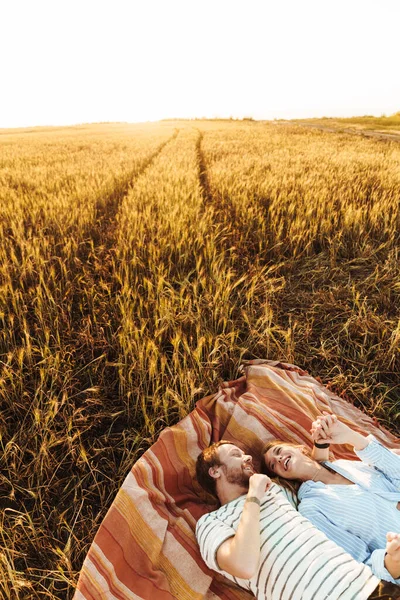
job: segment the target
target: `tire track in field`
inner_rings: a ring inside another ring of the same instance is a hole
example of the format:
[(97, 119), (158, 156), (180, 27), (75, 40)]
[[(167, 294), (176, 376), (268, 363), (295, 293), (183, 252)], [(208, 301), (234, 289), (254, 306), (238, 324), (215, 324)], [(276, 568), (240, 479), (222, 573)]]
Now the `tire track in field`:
[[(243, 213), (243, 210), (226, 194), (223, 195), (211, 187), (208, 175), (206, 162), (202, 145), (204, 133), (198, 129), (199, 135), (196, 146), (199, 169), (199, 179), (205, 206), (211, 210), (212, 214), (212, 219), (216, 226), (220, 226), (224, 231), (225, 242), (221, 242), (226, 250), (230, 250), (235, 246), (237, 254), (240, 254), (240, 261), (242, 265), (248, 262), (249, 264), (253, 262), (255, 256), (259, 255), (259, 245), (257, 239), (257, 235), (252, 235), (249, 223)], [(254, 195), (252, 200), (258, 202), (262, 207), (266, 220), (269, 220), (269, 210), (270, 200), (267, 198), (262, 198)], [(243, 230), (245, 223), (247, 232), (243, 238)], [(267, 254), (264, 259), (267, 260)]]
[(135, 180), (141, 176), (152, 164), (156, 158), (160, 155), (165, 146), (170, 143), (177, 137), (179, 131), (177, 128), (174, 133), (153, 152), (143, 163), (138, 172), (122, 181), (106, 196), (98, 199), (96, 207), (96, 225), (94, 230), (92, 228), (90, 238), (93, 240), (95, 249), (103, 246), (102, 241), (103, 239), (105, 247), (109, 249), (113, 247), (114, 235), (116, 227), (116, 216), (122, 203), (124, 198), (133, 186)]
[(207, 173), (207, 168), (205, 163), (204, 154), (202, 150), (202, 144), (204, 133), (198, 129), (199, 134), (196, 145), (196, 150), (198, 159), (199, 171), (199, 179), (203, 197), (207, 204), (213, 204), (213, 196), (210, 188), (209, 181)]
[(202, 147), (204, 132), (199, 130), (199, 135), (197, 141), (196, 148), (199, 170), (199, 180), (203, 198), (206, 208), (212, 209), (212, 219), (216, 225), (221, 225), (228, 228), (230, 233), (229, 237), (235, 238), (235, 234), (232, 228), (232, 223), (235, 223), (236, 217), (236, 208), (231, 199), (226, 196), (222, 196), (217, 192), (213, 192), (210, 185), (204, 153)]
[[(74, 277), (76, 283), (71, 318), (73, 329), (73, 337), (77, 360), (83, 370), (80, 379), (80, 385), (90, 387), (95, 383), (87, 367), (91, 362), (95, 361), (96, 380), (110, 383), (108, 389), (103, 389), (103, 398), (112, 398), (113, 402), (117, 402), (119, 381), (114, 368), (107, 367), (107, 363), (114, 362), (118, 357), (118, 346), (116, 339), (120, 326), (117, 305), (121, 284), (115, 273), (116, 259), (116, 232), (118, 225), (117, 216), (125, 197), (134, 186), (136, 181), (154, 162), (166, 146), (174, 140), (179, 133), (179, 129), (175, 129), (174, 133), (153, 152), (143, 163), (139, 170), (117, 183), (113, 190), (106, 195), (98, 198), (94, 223), (80, 246), (76, 260), (76, 270)], [(100, 367), (103, 374), (96, 374)]]
[(177, 137), (179, 131), (177, 128), (174, 133), (153, 152), (143, 163), (139, 170), (118, 183), (111, 192), (104, 196), (98, 198), (95, 209), (95, 225), (91, 228), (80, 252), (79, 259), (92, 269), (95, 265), (90, 259), (106, 258), (107, 253), (113, 251), (115, 242), (115, 233), (117, 225), (117, 214), (125, 197), (133, 187), (136, 180), (152, 165), (155, 160), (161, 153), (165, 146), (170, 143)]

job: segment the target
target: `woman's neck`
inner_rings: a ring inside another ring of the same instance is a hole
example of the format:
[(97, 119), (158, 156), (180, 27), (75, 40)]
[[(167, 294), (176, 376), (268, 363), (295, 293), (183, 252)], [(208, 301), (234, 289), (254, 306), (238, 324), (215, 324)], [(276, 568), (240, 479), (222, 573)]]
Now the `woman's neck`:
[(316, 482), (319, 481), (325, 484), (352, 484), (353, 482), (326, 466), (321, 463), (314, 462), (314, 472), (305, 481), (312, 481)]

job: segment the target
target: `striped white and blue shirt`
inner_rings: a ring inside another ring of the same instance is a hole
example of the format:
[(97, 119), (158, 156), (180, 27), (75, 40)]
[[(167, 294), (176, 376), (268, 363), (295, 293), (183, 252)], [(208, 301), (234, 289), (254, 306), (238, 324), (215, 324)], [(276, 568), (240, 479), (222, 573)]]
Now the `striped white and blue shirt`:
[(362, 600), (367, 599), (380, 582), (368, 566), (356, 561), (346, 552), (315, 527), (295, 509), (295, 503), (289, 493), (273, 483), (262, 499), (260, 510), (260, 529), (261, 541), (259, 566), (255, 575), (249, 580), (237, 578), (219, 568), (216, 558), (218, 549), (224, 541), (235, 535), (242, 513), (246, 497), (244, 495), (222, 506), (217, 510), (202, 516), (197, 523), (196, 534), (202, 556), (208, 567), (220, 573), (243, 588), (252, 592), (258, 600)]
[(370, 566), (374, 574), (381, 579), (400, 585), (400, 579), (393, 579), (384, 566), (384, 561), (386, 542), (386, 533), (390, 531), (400, 533), (400, 511), (396, 508), (400, 500), (400, 456), (393, 453), (370, 435), (368, 444), (364, 450), (355, 452), (362, 461), (340, 460), (323, 463), (353, 482), (356, 485), (339, 485), (308, 481), (301, 485), (298, 493), (299, 503), (298, 510), (331, 539), (343, 548), (357, 560)]

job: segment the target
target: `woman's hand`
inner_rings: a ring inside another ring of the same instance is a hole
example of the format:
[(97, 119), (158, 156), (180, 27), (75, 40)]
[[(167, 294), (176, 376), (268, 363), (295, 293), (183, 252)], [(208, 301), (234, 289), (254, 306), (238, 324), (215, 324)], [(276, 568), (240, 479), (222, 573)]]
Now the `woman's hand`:
[(318, 443), (325, 443), (338, 444), (347, 443), (349, 435), (352, 431), (348, 426), (338, 420), (336, 415), (323, 412), (312, 424), (311, 432), (314, 441)]
[(320, 443), (341, 444), (352, 444), (356, 450), (363, 450), (368, 444), (368, 440), (363, 436), (349, 427), (348, 425), (338, 420), (337, 416), (326, 412), (323, 412), (312, 424), (311, 432), (314, 440)]
[(337, 421), (336, 415), (324, 412), (322, 416), (321, 414), (312, 424), (311, 431), (312, 437), (314, 442), (321, 443), (333, 443), (331, 439), (331, 431), (332, 427)]
[(323, 412), (312, 424), (311, 432), (314, 440), (321, 443), (342, 444), (351, 443), (354, 432), (351, 428), (344, 423), (338, 420), (336, 415)]

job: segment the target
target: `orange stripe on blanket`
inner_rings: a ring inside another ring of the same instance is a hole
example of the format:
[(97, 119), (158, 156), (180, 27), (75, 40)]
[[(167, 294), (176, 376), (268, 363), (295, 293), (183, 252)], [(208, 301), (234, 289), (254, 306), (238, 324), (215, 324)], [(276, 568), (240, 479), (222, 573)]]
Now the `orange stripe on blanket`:
[[(291, 377), (301, 378), (296, 374), (288, 373), (285, 380), (278, 374), (272, 373), (268, 379), (269, 383), (268, 389), (262, 383), (264, 378), (260, 375), (254, 374), (249, 375), (249, 392), (254, 386), (260, 395), (271, 399), (275, 396), (270, 393), (274, 391), (278, 392), (276, 399), (284, 405), (288, 403), (294, 408), (309, 412), (310, 415), (317, 415), (315, 404), (309, 393), (308, 389), (301, 386), (295, 386)], [(256, 368), (259, 371), (261, 367)]]
[[(173, 497), (165, 489), (161, 476), (161, 466), (156, 464), (156, 457), (148, 454), (147, 459), (147, 463), (152, 472), (153, 479), (149, 478), (148, 488), (156, 486), (159, 490), (163, 492), (164, 504), (154, 503), (149, 502), (147, 510), (152, 510), (157, 512), (161, 519), (165, 521), (167, 529), (176, 540), (192, 557), (200, 566), (205, 573), (211, 573), (201, 560), (198, 546), (194, 532), (197, 520), (192, 516), (191, 512), (194, 508), (195, 512), (199, 512), (196, 504), (193, 508), (193, 502), (196, 498), (192, 491), (190, 499), (187, 500), (188, 510), (184, 510), (175, 506), (172, 511), (174, 500), (178, 500), (182, 497), (177, 493)], [(202, 508), (198, 518), (207, 511)], [(164, 468), (168, 465), (168, 461), (164, 460)], [(140, 470), (136, 468), (135, 475), (137, 476)], [(141, 467), (140, 472), (144, 473), (145, 469)], [(145, 519), (144, 511), (142, 508), (142, 515)]]
[[(129, 598), (133, 590), (141, 597), (145, 598), (154, 593), (159, 600), (171, 600), (171, 594), (170, 587), (167, 579), (163, 573), (155, 569), (153, 563), (134, 538), (129, 540), (129, 549), (126, 544), (123, 549), (120, 543), (112, 532), (106, 528), (102, 528), (102, 534), (97, 541), (97, 547), (95, 553), (95, 558), (99, 571), (109, 573), (107, 581), (113, 594), (116, 581), (120, 582), (120, 588), (124, 593), (117, 598)], [(113, 579), (114, 586), (111, 585), (110, 576), (111, 572), (110, 565), (117, 565)], [(125, 556), (129, 550), (129, 557)]]
[[(81, 593), (84, 593), (86, 598), (97, 600), (107, 600), (111, 597), (116, 600), (133, 600), (137, 598), (135, 594), (119, 581), (115, 573), (115, 570), (110, 562), (100, 560), (99, 555), (103, 554), (95, 542), (92, 546), (92, 550), (90, 558), (86, 558), (84, 574), (80, 579), (78, 583), (78, 588)], [(77, 598), (82, 598), (79, 594)]]
[(91, 584), (88, 580), (88, 567), (89, 561), (85, 561), (85, 570), (79, 580), (77, 586), (74, 598), (74, 600), (103, 600), (105, 597), (105, 589), (104, 585), (100, 588), (94, 589)]
[(189, 414), (191, 419), (192, 425), (194, 431), (197, 435), (197, 440), (198, 452), (199, 448), (204, 449), (209, 443), (212, 429), (210, 424), (200, 417), (200, 411), (196, 410)]
[[(130, 530), (131, 535), (137, 542), (141, 548), (147, 555), (153, 564), (156, 564), (166, 576), (171, 588), (171, 592), (178, 598), (182, 600), (193, 600), (202, 598), (203, 593), (199, 592), (194, 588), (183, 578), (178, 570), (178, 563), (181, 568), (186, 567), (178, 559), (175, 568), (163, 552), (163, 548), (166, 542), (166, 537), (161, 541), (156, 535), (143, 518), (132, 499), (125, 491), (121, 489), (115, 502), (116, 508), (123, 518), (125, 522), (125, 527)], [(183, 548), (176, 544), (177, 559), (180, 554), (182, 561), (189, 560), (188, 553), (183, 551)], [(200, 587), (208, 588), (210, 577), (203, 575)], [(202, 570), (197, 564), (197, 575), (199, 578)], [(165, 522), (165, 529), (167, 529), (167, 522)], [(133, 528), (133, 522), (136, 526)]]
[[(217, 595), (218, 598), (222, 598), (225, 600), (254, 600), (254, 595), (251, 593), (241, 588), (237, 587), (233, 587), (230, 581), (225, 578), (221, 575), (214, 573), (215, 576), (210, 587), (210, 592)], [(215, 600), (215, 596), (212, 596), (212, 600)], [(208, 595), (204, 598), (208, 599)]]

